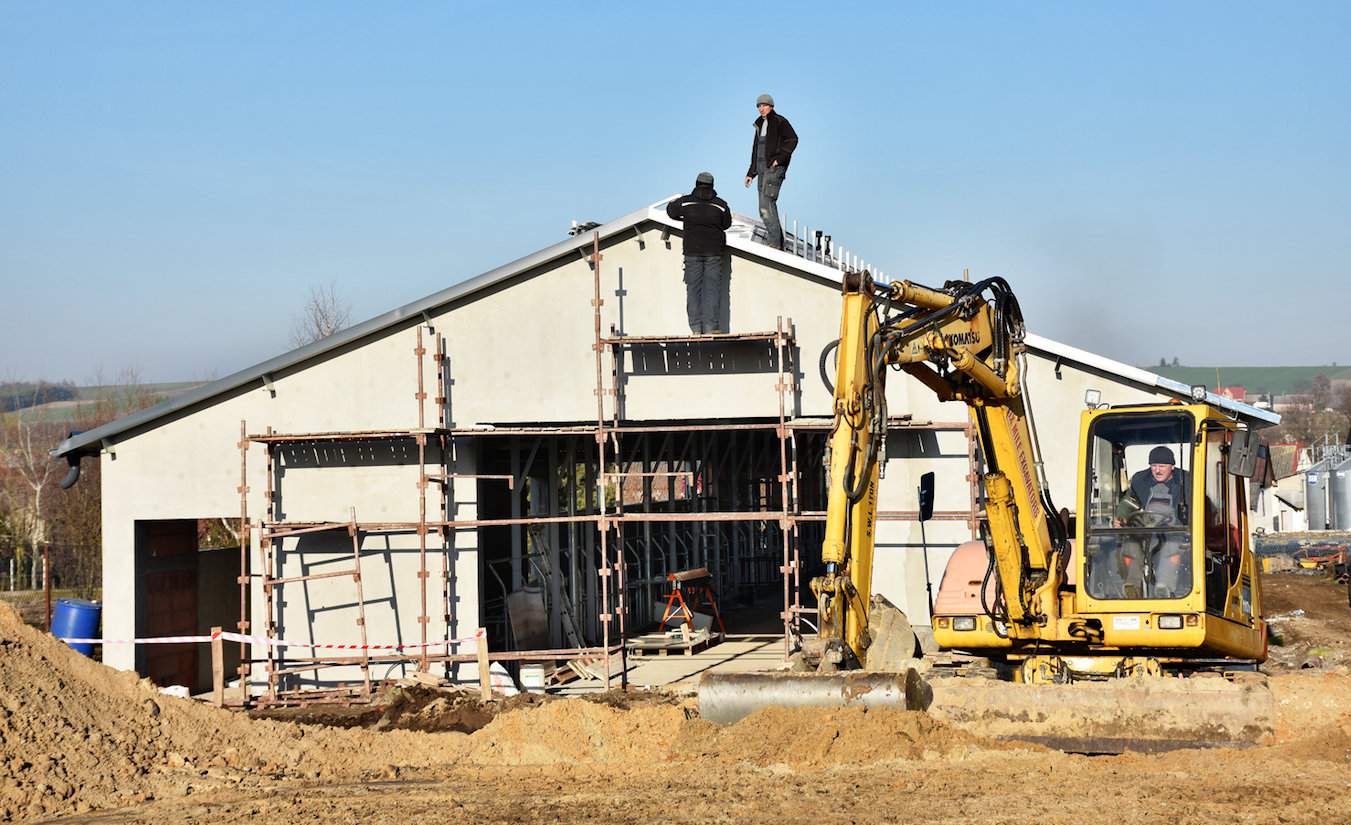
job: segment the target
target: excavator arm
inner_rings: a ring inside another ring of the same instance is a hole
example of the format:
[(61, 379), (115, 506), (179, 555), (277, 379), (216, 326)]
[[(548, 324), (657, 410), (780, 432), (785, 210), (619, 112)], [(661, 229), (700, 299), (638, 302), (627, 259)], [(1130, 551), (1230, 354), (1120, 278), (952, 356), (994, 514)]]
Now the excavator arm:
[[(877, 285), (864, 272), (845, 275), (834, 394), (834, 423), (828, 446), (829, 487), (822, 573), (810, 582), (818, 602), (820, 627), (816, 639), (806, 639), (790, 673), (706, 673), (699, 684), (699, 712), (708, 720), (727, 724), (767, 706), (865, 706), (925, 709), (939, 719), (988, 735), (1024, 739), (1087, 753), (1260, 742), (1271, 733), (1275, 706), (1256, 674), (1231, 674), (1232, 679), (1152, 679), (1163, 672), (1152, 643), (1171, 641), (1184, 625), (1201, 634), (1216, 624), (1216, 644), (1261, 638), (1261, 628), (1187, 606), (1205, 593), (1151, 602), (1146, 610), (1174, 614), (1172, 629), (1151, 625), (1137, 607), (1113, 614), (1129, 632), (1147, 628), (1127, 644), (1091, 656), (1103, 643), (1101, 616), (1085, 616), (1064, 584), (1070, 554), (1068, 536), (1047, 491), (1024, 375), (1024, 328), (1017, 301), (1003, 279), (947, 283), (936, 289), (905, 282)], [(873, 598), (872, 580), (879, 466), (889, 423), (885, 392), (888, 369), (906, 371), (941, 399), (965, 403), (981, 450), (987, 583), (978, 586), (987, 629), (1026, 654), (1011, 675), (1022, 685), (979, 677), (923, 680), (905, 647), (912, 639), (904, 615)], [(1087, 665), (1094, 678), (1080, 685), (1059, 652), (1070, 648), (1078, 667)], [(1137, 413), (1104, 411), (1101, 415), (1158, 417), (1157, 409)], [(1109, 685), (1100, 679), (1113, 675), (1132, 676)]]
[(966, 403), (985, 459), (987, 546), (998, 574), (997, 603), (986, 608), (1017, 638), (1034, 638), (1057, 618), (1057, 594), (1068, 558), (1066, 537), (1048, 497), (1021, 379), (1024, 328), (1016, 299), (1002, 278), (974, 282), (952, 281), (937, 289), (906, 282), (875, 284), (865, 272), (845, 274), (834, 395), (834, 423), (829, 445), (829, 486), (823, 556), (826, 571), (810, 583), (818, 601), (823, 662), (864, 665), (869, 645), (868, 608), (871, 594), (879, 459), (888, 424), (885, 391), (888, 367), (908, 372), (942, 399)]

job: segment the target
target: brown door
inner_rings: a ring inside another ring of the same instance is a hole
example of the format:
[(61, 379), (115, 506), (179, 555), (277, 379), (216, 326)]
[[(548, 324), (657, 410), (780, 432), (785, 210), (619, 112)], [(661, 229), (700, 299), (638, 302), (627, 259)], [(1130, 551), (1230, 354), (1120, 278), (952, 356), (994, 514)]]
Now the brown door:
[[(197, 521), (193, 520), (147, 521), (138, 523), (138, 637), (189, 636), (197, 633)], [(197, 683), (199, 644), (143, 645), (139, 671), (159, 685), (184, 685), (195, 691), (205, 688)]]

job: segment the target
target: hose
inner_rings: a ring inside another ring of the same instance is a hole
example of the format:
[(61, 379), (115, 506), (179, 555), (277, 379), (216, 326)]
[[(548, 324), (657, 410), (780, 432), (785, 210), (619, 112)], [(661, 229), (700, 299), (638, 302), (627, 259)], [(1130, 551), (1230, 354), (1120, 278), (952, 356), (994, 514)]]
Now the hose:
[(839, 343), (839, 339), (835, 339), (824, 347), (818, 363), (821, 379), (830, 394), (833, 396), (835, 389), (828, 372), (827, 366), (827, 362), (832, 351), (838, 349)]

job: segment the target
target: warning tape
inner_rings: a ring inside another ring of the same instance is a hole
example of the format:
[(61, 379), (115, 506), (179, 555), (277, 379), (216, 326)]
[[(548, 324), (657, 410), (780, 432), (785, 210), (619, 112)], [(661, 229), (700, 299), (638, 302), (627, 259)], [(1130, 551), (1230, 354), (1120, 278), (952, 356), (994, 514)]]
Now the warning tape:
[(278, 647), (298, 647), (314, 649), (353, 650), (396, 650), (430, 648), (464, 644), (476, 641), (486, 634), (481, 627), (474, 635), (448, 640), (439, 640), (422, 643), (380, 644), (341, 644), (300, 642), (259, 636), (250, 636), (226, 631), (200, 636), (171, 636), (136, 639), (113, 639), (58, 637), (60, 641), (70, 644), (159, 644), (208, 643), (218, 638), (227, 641)]

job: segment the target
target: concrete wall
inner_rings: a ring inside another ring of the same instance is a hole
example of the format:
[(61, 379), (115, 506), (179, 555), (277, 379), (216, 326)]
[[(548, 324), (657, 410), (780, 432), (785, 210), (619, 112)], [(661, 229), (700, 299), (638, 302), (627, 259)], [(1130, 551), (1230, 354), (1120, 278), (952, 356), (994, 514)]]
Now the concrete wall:
[[(406, 428), (417, 424), (416, 318), (406, 323), (272, 379), (270, 390), (257, 384), (121, 441), (103, 455), (105, 635), (124, 639), (134, 632), (134, 523), (140, 519), (238, 516), (240, 420), (251, 433)], [(454, 426), (594, 420), (593, 275), (579, 254), (432, 313), (429, 323), (445, 336), (449, 365), (448, 419)], [(705, 347), (646, 350), (627, 356), (624, 413), (628, 419), (763, 418), (777, 416), (777, 363), (764, 345), (740, 345), (714, 352)], [(280, 506), (287, 520), (346, 519), (352, 506), (360, 520), (416, 519), (415, 454), (349, 444), (284, 454)], [(799, 395), (789, 409), (798, 415), (824, 416), (830, 413), (830, 396), (817, 375), (817, 358), (838, 333), (838, 286), (738, 252), (732, 259), (729, 293), (730, 328), (735, 332), (772, 331), (781, 317), (796, 324)], [(602, 328), (636, 336), (681, 334), (686, 330), (679, 236), (663, 240), (661, 227), (650, 225), (603, 244)], [(1091, 372), (1035, 355), (1030, 366), (1033, 400), (1056, 501), (1072, 510), (1078, 424), (1084, 388), (1098, 388), (1108, 404), (1141, 401), (1159, 397)], [(373, 643), (415, 639), (420, 612), (414, 535), (366, 536), (363, 566), (369, 638)], [(927, 470), (938, 472), (937, 510), (967, 508), (966, 443), (960, 431), (945, 431), (925, 440), (897, 444), (888, 462), (880, 499), (882, 509), (914, 509), (917, 478)], [(282, 631), (296, 640), (356, 641), (351, 580), (337, 578), (288, 587)], [(887, 522), (879, 527), (878, 589), (920, 621), (925, 614), (924, 563), (917, 523)], [(455, 535), (453, 620), (447, 629), (433, 608), (430, 634), (466, 635), (478, 624), (477, 542), (471, 529)], [(892, 414), (910, 413), (916, 420), (962, 422), (967, 413), (961, 404), (941, 404), (914, 380), (892, 372), (888, 396)], [(307, 539), (286, 575), (349, 563), (350, 546), (342, 535)], [(965, 522), (933, 522), (928, 526), (929, 568), (936, 582), (951, 548), (971, 535)], [(249, 448), (249, 513), (255, 520), (264, 513), (263, 449)], [(476, 517), (474, 485), (461, 483), (449, 507), (460, 518)], [(131, 668), (131, 651), (110, 646), (108, 662)], [(473, 450), (462, 447), (453, 470), (473, 472)], [(255, 585), (252, 599), (254, 630), (262, 629), (262, 595)], [(422, 373), (429, 397), (436, 393), (430, 357)], [(436, 563), (429, 592), (438, 592)], [(429, 400), (426, 422), (437, 421)]]

